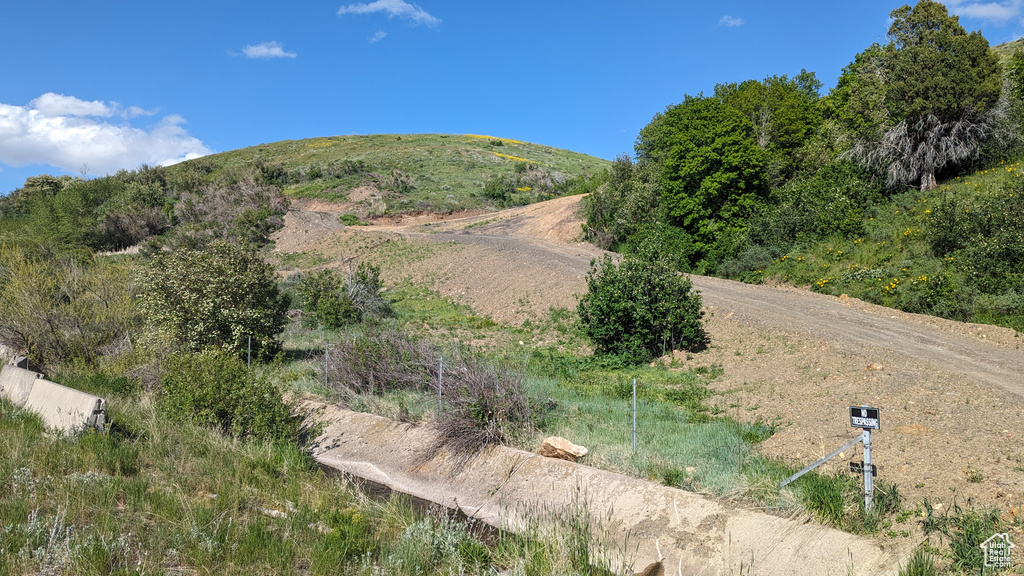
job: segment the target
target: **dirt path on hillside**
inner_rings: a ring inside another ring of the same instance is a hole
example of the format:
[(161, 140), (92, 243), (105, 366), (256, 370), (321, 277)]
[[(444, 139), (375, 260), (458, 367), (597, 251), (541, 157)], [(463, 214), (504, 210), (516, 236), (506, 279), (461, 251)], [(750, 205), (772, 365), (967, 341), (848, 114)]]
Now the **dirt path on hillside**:
[[(1024, 354), (1019, 347), (1024, 338), (1009, 330), (908, 314), (847, 298), (837, 298), (792, 288), (749, 285), (693, 275), (694, 286), (703, 293), (712, 348), (697, 355), (679, 355), (678, 360), (688, 366), (719, 364), (725, 369), (710, 401), (740, 420), (765, 420), (779, 424), (778, 432), (762, 445), (762, 451), (797, 465), (812, 462), (857, 434), (849, 425), (848, 406), (866, 404), (881, 408), (882, 431), (874, 435), (874, 453), (880, 479), (896, 483), (911, 505), (925, 497), (945, 507), (968, 499), (1018, 513), (1024, 501)], [(359, 229), (317, 229), (312, 216), (295, 213), (277, 240), (280, 250), (351, 245), (353, 236), (383, 242), (397, 234), (415, 244), (438, 247), (447, 244), (451, 249), (433, 249), (430, 256), (386, 270), (392, 278), (413, 278), (500, 321), (516, 323), (545, 313), (551, 306), (574, 308), (592, 259), (604, 255), (597, 247), (576, 241), (582, 226), (577, 214), (578, 196), (495, 213), (445, 219), (431, 215)], [(830, 470), (848, 469), (848, 462), (862, 459), (859, 448), (826, 465)], [(330, 211), (330, 206), (318, 205), (317, 211)]]

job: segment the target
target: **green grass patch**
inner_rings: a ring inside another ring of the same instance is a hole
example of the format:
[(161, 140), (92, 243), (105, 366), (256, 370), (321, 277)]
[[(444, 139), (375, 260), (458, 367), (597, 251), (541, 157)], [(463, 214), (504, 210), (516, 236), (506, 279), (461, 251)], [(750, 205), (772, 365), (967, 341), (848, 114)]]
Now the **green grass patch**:
[(844, 294), (908, 312), (929, 314), (956, 320), (1000, 325), (1024, 331), (1024, 274), (1019, 272), (1024, 253), (1019, 215), (1024, 208), (1024, 169), (1019, 162), (1000, 164), (967, 176), (955, 178), (927, 192), (912, 190), (892, 197), (871, 209), (862, 235), (852, 238), (831, 237), (806, 245), (798, 245), (766, 267), (761, 277), (807, 286), (816, 291), (836, 295)]
[[(498, 207), (506, 202), (523, 203), (574, 193), (586, 187), (585, 179), (603, 172), (611, 163), (591, 156), (511, 139), (476, 135), (414, 134), (392, 135), (340, 136), (264, 144), (204, 157), (200, 161), (167, 168), (172, 174), (187, 173), (201, 166), (204, 179), (214, 181), (230, 178), (241, 171), (257, 166), (264, 178), (283, 185), (285, 195), (294, 198), (317, 198), (332, 201), (347, 201), (351, 190), (362, 185), (371, 186), (379, 191), (378, 205), (369, 207), (374, 214), (431, 211), (445, 213), (466, 209)], [(515, 198), (493, 198), (484, 193), (487, 182), (511, 176), (529, 182), (529, 193), (513, 189)], [(492, 145), (493, 140), (502, 142), (501, 146)]]

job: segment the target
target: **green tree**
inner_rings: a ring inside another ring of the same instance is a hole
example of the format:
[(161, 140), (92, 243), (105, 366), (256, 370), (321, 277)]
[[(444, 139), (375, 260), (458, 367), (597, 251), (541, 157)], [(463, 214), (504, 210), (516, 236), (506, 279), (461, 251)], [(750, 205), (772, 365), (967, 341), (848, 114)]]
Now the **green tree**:
[(697, 258), (706, 256), (722, 238), (738, 234), (745, 226), (746, 220), (763, 201), (768, 191), (768, 154), (757, 145), (754, 124), (744, 114), (714, 98), (687, 96), (683, 103), (669, 107), (664, 113), (658, 115), (640, 133), (636, 146), (638, 159), (657, 163), (661, 169), (662, 198), (671, 221), (693, 237)]
[(599, 187), (583, 200), (586, 238), (604, 249), (613, 248), (626, 241), (642, 227), (663, 222), (666, 218), (662, 208), (660, 184), (660, 167), (651, 162), (634, 163), (628, 155), (622, 154), (617, 157), (609, 171), (607, 184)]
[(773, 184), (780, 183), (791, 178), (795, 169), (795, 153), (815, 131), (821, 120), (818, 103), (821, 84), (813, 73), (804, 70), (793, 79), (784, 76), (770, 76), (762, 81), (748, 80), (741, 83), (722, 84), (715, 86), (715, 97), (745, 115), (754, 126), (754, 137), (758, 146), (767, 151), (771, 160), (770, 179)]
[(885, 81), (886, 75), (882, 59), (883, 53), (881, 45), (874, 44), (866, 50), (856, 55), (854, 61), (845, 67), (838, 79), (837, 84), (822, 101), (823, 110), (825, 115), (835, 120), (858, 140), (878, 140), (889, 125), (890, 114), (885, 105)]
[(585, 333), (594, 343), (599, 354), (617, 355), (630, 362), (643, 363), (670, 351), (682, 349), (697, 349), (705, 345), (707, 340), (702, 321), (702, 302), (699, 292), (693, 290), (689, 278), (675, 271), (661, 261), (649, 261), (629, 256), (619, 265), (608, 255), (599, 266), (595, 261), (587, 277), (588, 291), (579, 301), (578, 311)]
[(272, 267), (262, 260), (257, 252), (223, 241), (214, 241), (203, 250), (182, 249), (159, 253), (144, 267), (140, 276), (140, 306), (148, 320), (156, 327), (170, 336), (186, 350), (197, 351), (210, 347), (226, 348), (240, 355), (245, 353), (251, 335), (253, 354), (265, 357), (273, 354), (281, 347), (276, 337), (283, 331), (289, 300), (277, 287)]
[(888, 33), (889, 42), (862, 59), (877, 66), (884, 85), (883, 97), (889, 124), (881, 137), (854, 147), (850, 155), (871, 168), (885, 173), (890, 187), (917, 181), (923, 191), (936, 186), (936, 173), (944, 168), (976, 158), (991, 127), (989, 115), (999, 99), (1002, 89), (1002, 76), (997, 56), (989, 50), (988, 41), (978, 32), (967, 33), (941, 3), (930, 0), (921, 0), (913, 7), (906, 5), (891, 12), (892, 23)]

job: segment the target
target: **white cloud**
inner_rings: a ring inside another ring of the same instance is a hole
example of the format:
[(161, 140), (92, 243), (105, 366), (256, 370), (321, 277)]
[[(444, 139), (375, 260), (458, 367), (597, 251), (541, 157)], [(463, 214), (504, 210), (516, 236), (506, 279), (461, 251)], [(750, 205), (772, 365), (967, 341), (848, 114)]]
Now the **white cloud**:
[(433, 16), (415, 4), (408, 3), (403, 0), (378, 0), (370, 3), (352, 4), (339, 8), (337, 15), (352, 14), (366, 14), (380, 12), (385, 12), (391, 17), (398, 17), (410, 20), (418, 24), (425, 24), (429, 26), (434, 26), (441, 23), (440, 19)]
[(28, 103), (37, 111), (48, 116), (88, 116), (111, 117), (118, 106), (115, 102), (111, 107), (100, 101), (85, 101), (74, 97), (51, 93), (47, 93)]
[(729, 15), (723, 15), (719, 21), (719, 26), (734, 27), (742, 26), (746, 22), (740, 18), (736, 18)]
[(129, 119), (134, 118), (140, 116), (151, 116), (157, 114), (159, 109), (147, 110), (137, 106), (130, 106), (122, 113), (122, 117)]
[(387, 33), (383, 31), (378, 31), (368, 40), (372, 43), (378, 42), (383, 39), (387, 36)]
[(1024, 0), (1014, 0), (995, 2), (974, 2), (967, 0), (953, 0), (946, 3), (951, 13), (964, 17), (1001, 23), (1006, 22), (1019, 16), (1021, 11)]
[(243, 53), (246, 57), (255, 59), (258, 58), (295, 58), (298, 54), (294, 52), (286, 52), (281, 44), (275, 41), (270, 42), (265, 42), (255, 45), (248, 45), (243, 48)]
[[(200, 140), (190, 135), (182, 126), (184, 119), (176, 115), (166, 116), (154, 125), (143, 128), (136, 127), (126, 122), (116, 124), (106, 119), (120, 113), (121, 106), (116, 103), (80, 100), (74, 97), (47, 93), (24, 106), (0, 104), (0, 164), (18, 167), (34, 164), (47, 164), (72, 173), (87, 164), (93, 173), (112, 173), (120, 169), (132, 169), (142, 164), (167, 165), (212, 153)], [(138, 107), (129, 107), (121, 117), (155, 114)]]

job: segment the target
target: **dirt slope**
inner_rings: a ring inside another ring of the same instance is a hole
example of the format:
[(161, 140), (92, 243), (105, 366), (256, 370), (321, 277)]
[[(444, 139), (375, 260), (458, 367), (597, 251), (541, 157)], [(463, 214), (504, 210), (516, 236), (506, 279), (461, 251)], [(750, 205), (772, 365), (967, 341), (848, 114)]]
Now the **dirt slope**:
[[(837, 298), (796, 289), (749, 285), (694, 275), (694, 286), (701, 290), (708, 313), (708, 328), (713, 344), (709, 351), (679, 358), (688, 365), (722, 364), (726, 373), (714, 386), (720, 394), (711, 400), (740, 419), (778, 421), (780, 430), (762, 445), (763, 451), (798, 464), (810, 463), (858, 433), (849, 427), (848, 406), (866, 404), (881, 408), (882, 430), (873, 437), (880, 479), (896, 482), (911, 504), (926, 496), (942, 506), (968, 499), (1018, 512), (1024, 501), (1024, 357), (1020, 337), (1009, 330), (908, 314), (846, 298)], [(497, 213), (443, 220), (435, 216), (352, 230), (310, 228), (315, 217), (295, 212), (277, 242), (282, 251), (344, 245), (343, 236), (359, 235), (382, 243), (395, 233), (427, 246), (449, 245), (425, 258), (387, 270), (392, 277), (426, 281), (443, 294), (453, 296), (500, 321), (517, 322), (555, 307), (574, 307), (591, 261), (604, 253), (592, 245), (576, 242), (582, 224), (576, 213), (579, 197), (570, 197)], [(827, 465), (840, 470), (861, 457), (859, 448)]]

